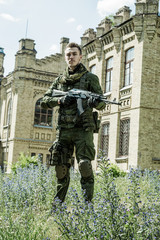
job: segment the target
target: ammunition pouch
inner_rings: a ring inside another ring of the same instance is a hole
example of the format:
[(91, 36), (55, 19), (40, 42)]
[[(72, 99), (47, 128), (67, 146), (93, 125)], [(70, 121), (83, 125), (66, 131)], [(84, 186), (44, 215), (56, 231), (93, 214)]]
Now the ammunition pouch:
[(53, 166), (62, 165), (66, 165), (70, 166), (71, 164), (71, 156), (70, 156), (68, 148), (62, 146), (60, 142), (57, 139), (53, 144), (49, 150), (51, 154), (50, 156), (49, 165)]
[(98, 112), (84, 112), (84, 114), (82, 114), (82, 121), (83, 127), (85, 131), (93, 131), (94, 133), (98, 133), (98, 132), (100, 128), (100, 120), (98, 118)]
[(88, 112), (90, 111), (87, 111), (83, 113), (82, 116), (82, 123), (80, 124), (83, 124), (83, 129), (86, 131), (94, 131), (95, 126), (93, 118), (92, 111)]
[(75, 115), (60, 115), (60, 122), (63, 123), (67, 124), (70, 123), (74, 123), (75, 121)]

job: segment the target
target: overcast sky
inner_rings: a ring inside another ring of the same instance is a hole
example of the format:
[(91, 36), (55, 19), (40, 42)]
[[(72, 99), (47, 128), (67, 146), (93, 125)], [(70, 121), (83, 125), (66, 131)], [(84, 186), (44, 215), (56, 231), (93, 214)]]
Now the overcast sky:
[(134, 14), (135, 8), (134, 4), (136, 0), (0, 0), (0, 47), (4, 48), (5, 56), (4, 66), (5, 70), (5, 76), (14, 69), (15, 55), (19, 47), (19, 40), (26, 37), (35, 40), (37, 53), (37, 58), (42, 58), (50, 55), (54, 53), (59, 53), (60, 49), (60, 40), (62, 37), (66, 37), (75, 42), (80, 43), (80, 37), (82, 36), (86, 29), (91, 28), (96, 29), (101, 20), (106, 16), (111, 14), (115, 14), (117, 10), (125, 5), (130, 7), (132, 10), (132, 14)]

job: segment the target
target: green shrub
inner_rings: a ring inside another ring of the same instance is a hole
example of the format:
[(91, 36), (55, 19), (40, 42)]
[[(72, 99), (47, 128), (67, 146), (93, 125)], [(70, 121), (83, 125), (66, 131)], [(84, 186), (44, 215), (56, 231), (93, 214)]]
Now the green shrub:
[(108, 167), (108, 172), (114, 175), (112, 176), (116, 178), (117, 177), (123, 177), (127, 174), (122, 170), (115, 164), (113, 164), (111, 163)]
[(18, 168), (22, 168), (29, 167), (30, 164), (34, 164), (32, 165), (36, 166), (38, 165), (38, 161), (37, 157), (33, 156), (33, 157), (26, 155), (23, 153), (21, 153), (19, 157), (17, 162), (15, 163), (13, 163), (11, 168), (14, 173), (16, 173)]
[(104, 151), (100, 149), (99, 150), (98, 158), (99, 160), (99, 165), (98, 165), (102, 171), (102, 168), (106, 168), (105, 173), (105, 174), (109, 175), (108, 174), (115, 178), (119, 177), (123, 177), (126, 176), (126, 172), (125, 172), (119, 168), (116, 164), (110, 163), (110, 161), (105, 152), (106, 151)]

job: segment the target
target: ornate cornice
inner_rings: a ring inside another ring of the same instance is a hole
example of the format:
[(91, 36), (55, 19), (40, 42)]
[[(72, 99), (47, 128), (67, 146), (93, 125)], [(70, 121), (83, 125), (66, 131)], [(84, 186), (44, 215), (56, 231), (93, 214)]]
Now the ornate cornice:
[(111, 30), (110, 32), (105, 34), (106, 35), (101, 36), (100, 41), (101, 41), (103, 46), (110, 44), (112, 41), (113, 43), (113, 34)]
[(126, 23), (122, 25), (121, 24), (120, 31), (120, 35), (123, 36), (124, 36), (134, 31), (134, 25), (133, 20), (131, 21), (127, 21), (127, 23)]

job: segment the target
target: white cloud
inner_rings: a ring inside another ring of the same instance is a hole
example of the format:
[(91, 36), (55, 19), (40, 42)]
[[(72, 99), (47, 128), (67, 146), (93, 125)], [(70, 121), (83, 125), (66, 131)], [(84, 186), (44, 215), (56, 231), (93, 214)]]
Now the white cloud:
[(100, 16), (105, 17), (106, 15), (115, 14), (118, 10), (120, 8), (124, 6), (133, 7), (133, 6), (135, 2), (135, 0), (110, 0), (112, 1), (106, 0), (98, 0), (97, 6), (98, 14), (99, 12)]
[(70, 23), (75, 22), (75, 18), (72, 17), (68, 19), (67, 22)]
[(54, 53), (57, 52), (58, 48), (59, 47), (55, 44), (54, 44), (50, 47), (50, 51)]
[(1, 17), (6, 20), (14, 22), (18, 22), (20, 19), (14, 17), (9, 14), (3, 13), (1, 13), (0, 16)]
[(0, 0), (0, 4), (4, 4), (8, 5), (15, 2), (13, 1), (15, 0)]
[(77, 31), (81, 31), (83, 29), (82, 25), (78, 25), (76, 28)]
[(0, 0), (0, 4), (5, 4), (6, 3), (5, 0)]

